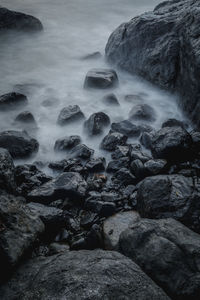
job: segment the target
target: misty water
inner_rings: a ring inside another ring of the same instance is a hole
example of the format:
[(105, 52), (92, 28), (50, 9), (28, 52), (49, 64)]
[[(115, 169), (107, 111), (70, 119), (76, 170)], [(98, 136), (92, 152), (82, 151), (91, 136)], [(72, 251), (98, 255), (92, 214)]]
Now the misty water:
[[(119, 87), (109, 91), (95, 90), (89, 91), (83, 89), (85, 74), (92, 68), (110, 67), (103, 57), (91, 60), (83, 60), (83, 56), (99, 51), (103, 54), (108, 37), (115, 28), (122, 23), (143, 12), (152, 10), (159, 1), (139, 0), (32, 0), (3, 0), (1, 5), (11, 9), (31, 14), (39, 18), (44, 26), (44, 32), (32, 35), (11, 33), (0, 37), (0, 59), (1, 71), (0, 90), (1, 94), (12, 92), (16, 84), (33, 84), (27, 95), (29, 102), (27, 106), (16, 110), (0, 113), (0, 131), (12, 129), (22, 129), (13, 125), (13, 120), (20, 111), (28, 110), (32, 112), (37, 122), (38, 129), (28, 133), (39, 141), (40, 149), (37, 156), (26, 161), (40, 160), (45, 161), (58, 160), (66, 155), (55, 153), (53, 149), (55, 141), (59, 138), (69, 135), (80, 135), (85, 144), (95, 149), (95, 155), (107, 156), (99, 149), (99, 145), (104, 135), (92, 139), (87, 137), (83, 131), (83, 123), (76, 123), (62, 127), (56, 124), (57, 117), (62, 108), (71, 104), (78, 104), (87, 118), (94, 112), (103, 111), (109, 115), (112, 122), (128, 119), (128, 114), (134, 103), (127, 103), (123, 98), (129, 94), (142, 95), (142, 103), (148, 103), (154, 108), (157, 114), (157, 121), (152, 126), (159, 128), (162, 122), (169, 118), (184, 119), (176, 104), (175, 96), (156, 88), (139, 78), (117, 70), (120, 82)], [(104, 105), (101, 100), (104, 95), (113, 91), (117, 96), (120, 103), (119, 107), (109, 107)], [(43, 106), (43, 101), (48, 99), (52, 102), (52, 106)]]

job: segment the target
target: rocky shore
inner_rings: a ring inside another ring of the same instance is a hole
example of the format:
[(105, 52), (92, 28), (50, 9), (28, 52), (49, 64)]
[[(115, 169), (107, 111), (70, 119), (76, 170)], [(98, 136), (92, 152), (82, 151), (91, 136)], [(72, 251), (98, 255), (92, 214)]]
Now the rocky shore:
[[(7, 300), (22, 299), (26, 300), (67, 299), (117, 299), (160, 300), (164, 299), (185, 300), (199, 300), (200, 290), (200, 132), (196, 126), (193, 130), (190, 124), (170, 118), (164, 122), (159, 130), (153, 127), (158, 116), (152, 107), (141, 100), (143, 95), (125, 95), (125, 101), (133, 101), (133, 107), (127, 114), (127, 118), (118, 122), (112, 122), (110, 116), (102, 111), (95, 112), (87, 118), (79, 105), (73, 103), (62, 108), (57, 117), (57, 126), (67, 128), (71, 124), (80, 124), (90, 140), (100, 136), (99, 148), (106, 154), (106, 158), (97, 156), (95, 150), (82, 142), (82, 137), (78, 135), (67, 135), (54, 141), (55, 156), (61, 153), (65, 155), (65, 159), (46, 162), (36, 161), (32, 163), (16, 163), (18, 159), (34, 158), (41, 147), (32, 133), (37, 129), (37, 123), (33, 114), (25, 109), (29, 99), (25, 89), (22, 85), (19, 89), (0, 96), (0, 110), (6, 112), (20, 107), (21, 112), (13, 120), (13, 130), (0, 131), (0, 299)], [(187, 57), (188, 44), (196, 39), (193, 50), (198, 44), (197, 24), (193, 18), (193, 38), (190, 30), (190, 39), (187, 35), (188, 6), (193, 14), (198, 13), (199, 1), (176, 1), (165, 2), (157, 7), (154, 12), (142, 15), (121, 26), (111, 35), (106, 48), (106, 57), (113, 63), (133, 73), (137, 73), (167, 89), (174, 89), (184, 94), (180, 101), (197, 126), (198, 105), (197, 80), (194, 76), (199, 65), (195, 61), (198, 55)], [(107, 91), (101, 102), (114, 109), (121, 105), (113, 91), (121, 84), (117, 71), (112, 68), (97, 68), (89, 70), (83, 83), (83, 89), (91, 91)], [(43, 27), (40, 21), (34, 17), (0, 8), (0, 30), (11, 30), (40, 32)], [(189, 102), (185, 89), (192, 89), (193, 96)], [(23, 131), (17, 129), (20, 123), (28, 129)], [(95, 59), (95, 52), (83, 59)], [(112, 158), (108, 161), (107, 154)], [(48, 168), (51, 172), (44, 172)], [(184, 42), (183, 33), (187, 42)], [(192, 115), (189, 107), (193, 109)], [(181, 83), (183, 88), (179, 89)]]

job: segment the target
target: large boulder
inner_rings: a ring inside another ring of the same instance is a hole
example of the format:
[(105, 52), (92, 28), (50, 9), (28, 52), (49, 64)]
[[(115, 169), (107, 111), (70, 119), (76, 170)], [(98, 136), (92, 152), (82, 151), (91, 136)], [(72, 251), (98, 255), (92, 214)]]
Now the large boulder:
[(44, 230), (44, 225), (40, 219), (25, 205), (25, 199), (8, 195), (6, 194), (1, 194), (0, 197), (0, 262), (1, 266), (0, 275), (0, 280), (5, 279), (6, 275), (15, 267), (22, 257), (32, 246), (39, 236)]
[(22, 94), (13, 92), (11, 93), (5, 94), (0, 96), (0, 109), (3, 110), (8, 110), (24, 105), (28, 103), (28, 100), (26, 96)]
[(97, 135), (103, 132), (103, 129), (109, 125), (110, 123), (110, 118), (106, 114), (102, 112), (92, 114), (85, 122), (84, 125), (86, 131), (90, 136)]
[(7, 149), (13, 158), (24, 158), (30, 156), (38, 151), (39, 147), (39, 145), (36, 139), (32, 138), (28, 135), (26, 131), (15, 131), (12, 130), (8, 131), (0, 132), (0, 147)]
[(199, 118), (200, 110), (200, 91), (198, 77), (200, 70), (199, 31), (200, 5), (199, 1), (189, 0), (181, 0), (177, 1), (165, 1), (156, 7), (153, 12), (145, 13), (138, 17), (136, 17), (126, 23), (121, 24), (111, 35), (106, 46), (106, 56), (109, 61), (132, 73), (140, 75), (163, 88), (177, 91), (181, 94), (180, 101), (183, 108), (194, 122), (198, 125), (200, 124)]
[(138, 190), (137, 197), (137, 208), (141, 216), (143, 217), (156, 219), (167, 218), (171, 217), (180, 221), (193, 230), (200, 232), (200, 190), (198, 182), (194, 181), (192, 177), (185, 177), (181, 175), (157, 175), (159, 176), (148, 177), (143, 180), (140, 185)]
[(163, 288), (168, 295), (174, 299), (194, 300), (199, 298), (200, 290), (200, 236), (190, 230), (180, 223), (172, 219), (158, 220), (141, 219), (134, 223), (131, 228), (128, 229), (123, 232), (120, 237), (120, 247), (123, 254), (129, 257), (143, 269), (145, 273), (151, 277), (157, 284)]
[(42, 300), (51, 299), (64, 299), (73, 300), (77, 299), (86, 300), (116, 299), (139, 300), (144, 300), (148, 299), (157, 300), (165, 300), (169, 299), (164, 292), (150, 280), (133, 261), (116, 252), (98, 250), (90, 251), (84, 250), (82, 251), (69, 251), (48, 257), (41, 257), (31, 260), (19, 269), (11, 281), (1, 288), (0, 293), (0, 297), (5, 300), (24, 299), (38, 299)]
[(0, 187), (8, 191), (9, 192), (14, 192), (16, 188), (15, 177), (15, 169), (13, 161), (11, 156), (7, 150), (2, 148), (0, 148)]
[(36, 18), (32, 16), (19, 12), (12, 11), (7, 9), (3, 7), (0, 7), (0, 30), (11, 30), (26, 31), (30, 32), (31, 31), (39, 31), (43, 29), (42, 23)]
[(83, 119), (84, 119), (84, 115), (79, 106), (77, 105), (70, 105), (68, 106), (63, 108), (60, 113), (57, 120), (57, 123), (62, 126), (65, 125), (67, 125), (73, 122), (79, 121)]
[(118, 78), (117, 74), (114, 70), (106, 69), (91, 69), (87, 74), (85, 79), (84, 86), (86, 88), (92, 88), (105, 89), (113, 87), (117, 85), (118, 83)]

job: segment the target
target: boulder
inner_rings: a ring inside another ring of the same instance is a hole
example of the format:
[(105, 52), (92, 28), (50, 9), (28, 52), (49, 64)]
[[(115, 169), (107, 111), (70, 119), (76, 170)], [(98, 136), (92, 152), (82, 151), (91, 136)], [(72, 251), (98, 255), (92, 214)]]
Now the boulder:
[(79, 121), (84, 119), (84, 115), (79, 106), (77, 105), (70, 105), (62, 109), (58, 117), (57, 123), (62, 126), (65, 125), (67, 125), (73, 122)]
[(74, 136), (67, 136), (63, 138), (59, 139), (55, 142), (54, 149), (56, 151), (66, 151), (70, 150), (81, 143), (81, 139), (80, 136), (76, 136), (76, 135)]
[(32, 190), (28, 195), (28, 197), (31, 201), (40, 203), (44, 204), (48, 204), (52, 202), (53, 201), (60, 199), (65, 199), (66, 197), (70, 197), (76, 200), (77, 201), (81, 200), (85, 197), (87, 189), (87, 184), (86, 182), (79, 173), (71, 172), (66, 172), (61, 174), (54, 179)]
[(120, 133), (116, 132), (109, 132), (108, 135), (105, 136), (101, 143), (101, 148), (108, 151), (113, 151), (115, 150), (117, 146), (121, 146), (125, 145), (127, 140), (127, 136), (124, 135)]
[(156, 119), (156, 114), (154, 110), (150, 105), (146, 104), (138, 104), (133, 107), (129, 113), (129, 119), (131, 120), (150, 121), (148, 122), (157, 120)]
[(171, 161), (182, 161), (191, 159), (191, 154), (192, 139), (189, 133), (184, 129), (180, 127), (165, 127), (156, 132), (152, 139), (151, 147), (151, 151), (154, 158), (165, 159)]
[(200, 221), (199, 217), (200, 213), (200, 200), (199, 202), (200, 191), (199, 184), (193, 180), (193, 178), (174, 174), (176, 175), (159, 175), (145, 178), (140, 184), (138, 189), (137, 198), (137, 207), (138, 211), (142, 217), (157, 219), (168, 218), (172, 218), (176, 219), (184, 224), (194, 231), (200, 232)]
[(76, 146), (71, 150), (70, 155), (70, 157), (83, 159), (85, 159), (83, 160), (88, 159), (94, 154), (94, 150), (88, 147), (84, 144), (80, 144)]
[(2, 148), (0, 148), (0, 187), (5, 190), (9, 192), (9, 193), (14, 192), (15, 192), (16, 188), (15, 175), (15, 169), (13, 161), (11, 156), (7, 150)]
[(28, 135), (26, 131), (11, 131), (13, 130), (9, 131), (0, 132), (0, 147), (7, 149), (13, 158), (23, 158), (28, 157), (34, 154), (38, 151), (39, 147), (39, 145), (36, 139), (32, 138)]
[(117, 85), (118, 83), (118, 78), (117, 74), (114, 70), (108, 69), (91, 69), (87, 74), (85, 79), (84, 86), (86, 88), (93, 88), (104, 89), (113, 87)]
[(28, 103), (28, 100), (26, 96), (22, 94), (13, 92), (11, 93), (5, 94), (0, 96), (0, 110), (8, 110), (19, 107)]
[(34, 243), (40, 235), (44, 230), (44, 226), (42, 222), (25, 204), (25, 199), (5, 194), (1, 194), (0, 197), (0, 264), (1, 262), (0, 280), (5, 280), (7, 276), (10, 272), (18, 263), (24, 254), (29, 250), (30, 250)]
[(167, 167), (167, 161), (162, 159), (152, 159), (148, 161), (144, 164), (146, 174), (149, 176), (152, 176), (157, 175), (165, 171), (166, 171)]
[(28, 262), (18, 270), (12, 280), (2, 287), (0, 291), (0, 298), (7, 300), (13, 300), (18, 298), (47, 300), (45, 299), (66, 299), (70, 300), (77, 299), (89, 300), (93, 299), (97, 300), (106, 299), (123, 299), (124, 297), (128, 300), (137, 300), (135, 299), (145, 300), (149, 298), (153, 300), (165, 300), (169, 299), (163, 291), (153, 283), (153, 281), (145, 275), (137, 265), (129, 259), (118, 253), (100, 250), (90, 251), (86, 250), (80, 251), (68, 251), (47, 257), (40, 257), (33, 259)]
[(112, 106), (120, 106), (119, 102), (115, 94), (112, 93), (110, 94), (105, 95), (102, 99), (102, 101), (105, 105)]
[(114, 132), (118, 132), (125, 135), (129, 137), (137, 137), (139, 136), (141, 132), (139, 126), (137, 126), (128, 120), (124, 120), (122, 121), (117, 123), (113, 123), (111, 124), (111, 128)]
[(134, 18), (128, 22), (121, 25), (111, 34), (106, 47), (106, 56), (109, 61), (131, 73), (140, 75), (163, 88), (178, 92), (181, 96), (179, 101), (183, 109), (194, 122), (199, 126), (200, 122), (199, 116), (200, 112), (199, 98), (200, 100), (200, 92), (198, 79), (200, 54), (199, 49), (199, 29), (200, 5), (199, 1), (187, 0), (181, 0), (179, 1), (165, 1), (156, 7), (153, 12), (145, 13), (138, 17)]
[(105, 249), (110, 250), (118, 250), (119, 246), (119, 242), (120, 234), (135, 222), (140, 218), (138, 213), (134, 211), (129, 211), (127, 212), (120, 212), (106, 219), (103, 224), (103, 232)]
[(32, 126), (36, 127), (36, 122), (34, 117), (32, 113), (28, 111), (23, 111), (25, 112), (22, 112), (18, 115), (17, 116), (15, 119), (15, 122), (18, 123), (25, 124), (27, 126)]
[(12, 11), (7, 9), (3, 7), (0, 7), (0, 21), (1, 19), (0, 26), (0, 30), (2, 31), (9, 30), (26, 31), (24, 32), (37, 31), (41, 31), (43, 28), (42, 23), (36, 18), (32, 16), (19, 12)]
[(131, 228), (127, 229), (121, 234), (119, 243), (122, 253), (130, 258), (142, 268), (144, 272), (152, 278), (159, 286), (163, 288), (168, 295), (173, 299), (183, 299), (187, 300), (194, 299), (198, 299), (200, 291), (200, 236), (190, 230), (180, 223), (172, 219), (157, 220), (141, 219), (134, 223)]
[(104, 128), (106, 128), (110, 123), (110, 118), (106, 114), (102, 112), (98, 112), (91, 115), (88, 120), (85, 121), (84, 126), (86, 131), (90, 136), (97, 135), (102, 133)]

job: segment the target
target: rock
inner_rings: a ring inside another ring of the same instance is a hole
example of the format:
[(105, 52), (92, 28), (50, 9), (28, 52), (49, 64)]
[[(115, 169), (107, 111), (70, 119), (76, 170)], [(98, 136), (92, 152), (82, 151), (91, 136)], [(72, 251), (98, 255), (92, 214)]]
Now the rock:
[(15, 118), (15, 122), (18, 123), (25, 124), (27, 126), (32, 126), (36, 127), (36, 122), (34, 117), (31, 112), (27, 111), (25, 111), (21, 113)]
[(108, 151), (113, 151), (115, 150), (117, 146), (121, 146), (125, 145), (127, 140), (127, 136), (124, 135), (120, 133), (114, 132), (109, 132), (108, 135), (105, 136), (101, 143), (101, 148)]
[(40, 21), (36, 18), (32, 16), (19, 12), (12, 11), (7, 9), (3, 7), (0, 7), (0, 21), (1, 19), (0, 30), (3, 31), (8, 30), (27, 31), (27, 32), (34, 31), (40, 31), (44, 28), (43, 27)]
[(98, 214), (94, 212), (90, 211), (83, 211), (83, 213), (81, 215), (80, 226), (84, 228), (85, 229), (89, 229), (98, 219)]
[(159, 219), (164, 218), (168, 218), (170, 217), (176, 219), (184, 224), (191, 229), (195, 231), (200, 232), (200, 221), (199, 217), (200, 207), (199, 194), (200, 190), (198, 182), (194, 182), (193, 178), (189, 177), (185, 177), (181, 175), (156, 175), (158, 176), (148, 177), (143, 180), (139, 186), (137, 196), (137, 209), (142, 217)]
[(97, 197), (96, 199), (93, 197), (89, 197), (85, 202), (84, 209), (90, 211), (91, 211), (98, 214), (99, 216), (104, 217), (108, 217), (112, 215), (116, 212), (116, 207), (115, 203), (106, 201), (103, 201), (103, 199)]
[(179, 126), (183, 128), (183, 129), (187, 129), (187, 124), (186, 124), (183, 122), (179, 120), (175, 119), (169, 119), (162, 124), (162, 128), (167, 127), (177, 127)]
[(109, 173), (114, 173), (118, 171), (120, 169), (124, 167), (127, 168), (129, 167), (129, 158), (125, 157), (123, 157), (115, 160), (111, 160), (108, 164), (106, 171)]
[(13, 161), (11, 156), (7, 150), (2, 148), (0, 148), (0, 185), (1, 189), (3, 189), (9, 192), (10, 193), (15, 192), (16, 188), (15, 175), (15, 169)]
[(131, 160), (136, 160), (138, 159), (144, 163), (151, 159), (151, 157), (147, 155), (148, 154), (142, 152), (141, 149), (140, 145), (138, 146), (139, 145), (134, 146), (136, 145), (131, 145), (131, 149), (130, 152), (131, 150), (130, 154)]
[(13, 278), (5, 286), (1, 288), (0, 295), (2, 299), (8, 300), (13, 300), (17, 298), (46, 300), (47, 299), (93, 299), (97, 300), (104, 299), (123, 299), (125, 296), (127, 300), (139, 299), (144, 300), (149, 298), (153, 300), (165, 300), (169, 299), (163, 291), (153, 283), (153, 281), (145, 275), (137, 265), (129, 259), (116, 252), (97, 250), (91, 251), (83, 250), (81, 251), (70, 251), (47, 257), (39, 257), (31, 260), (19, 269)]
[(146, 175), (146, 170), (144, 166), (144, 165), (141, 160), (137, 159), (135, 160), (134, 160), (131, 162), (130, 169), (133, 175), (138, 179), (143, 179)]
[(113, 123), (111, 124), (111, 128), (114, 132), (118, 132), (125, 135), (129, 137), (137, 137), (139, 136), (141, 132), (139, 127), (135, 125), (128, 120), (125, 120), (117, 123)]
[(106, 114), (102, 112), (98, 112), (91, 115), (88, 120), (85, 121), (84, 126), (86, 131), (90, 136), (97, 135), (102, 133), (104, 128), (106, 128), (110, 123), (110, 118)]
[(127, 23), (124, 23), (115, 30), (110, 37), (106, 47), (106, 56), (109, 61), (132, 73), (140, 75), (163, 88), (178, 92), (181, 96), (179, 101), (183, 109), (192, 120), (199, 126), (199, 119), (200, 107), (199, 103), (200, 95), (198, 78), (199, 66), (199, 59), (200, 55), (198, 39), (199, 35), (199, 2), (191, 0), (188, 1), (182, 0), (180, 1), (165, 1), (156, 7), (153, 12), (146, 13), (134, 18)]
[(152, 122), (156, 120), (156, 114), (153, 108), (147, 104), (138, 104), (133, 107), (129, 113), (129, 116), (130, 120), (139, 120)]
[(155, 132), (154, 131), (152, 132), (143, 132), (140, 138), (140, 142), (145, 148), (150, 150), (152, 146), (152, 141), (154, 137)]
[(184, 129), (180, 127), (165, 127), (156, 132), (152, 140), (151, 148), (152, 154), (154, 158), (165, 159), (171, 161), (181, 161), (188, 160), (189, 156), (191, 158), (191, 154), (192, 139), (189, 133)]
[(98, 59), (102, 57), (102, 54), (98, 51), (96, 51), (96, 52), (86, 55), (81, 58), (84, 60), (89, 60)]
[(143, 269), (146, 274), (150, 276), (153, 280), (155, 282), (164, 289), (167, 294), (173, 299), (198, 299), (200, 291), (200, 270), (199, 266), (200, 244), (200, 239), (199, 235), (193, 232), (178, 222), (172, 219), (156, 220), (142, 219), (134, 223), (132, 227), (123, 232), (120, 237), (120, 245), (122, 253), (129, 257)]
[[(28, 103), (28, 100), (26, 96), (22, 94), (12, 92), (14, 93), (10, 93), (6, 94), (0, 96), (0, 110), (9, 110), (14, 108), (19, 107)], [(1, 11), (1, 7), (0, 9)]]
[(117, 85), (118, 83), (118, 78), (117, 74), (114, 70), (108, 69), (92, 69), (87, 73), (84, 84), (84, 88), (93, 88), (104, 89), (113, 87)]
[(26, 131), (3, 131), (5, 132), (0, 132), (0, 147), (7, 149), (13, 158), (23, 158), (28, 157), (37, 152), (39, 148), (39, 145), (36, 139), (31, 138), (27, 133)]
[(112, 106), (120, 106), (119, 102), (115, 94), (112, 93), (110, 94), (105, 95), (102, 99), (102, 101), (105, 105)]
[(77, 105), (70, 105), (62, 109), (58, 117), (57, 123), (62, 126), (65, 125), (67, 125), (73, 122), (79, 121), (84, 119), (84, 115), (79, 106)]
[(70, 155), (71, 157), (76, 158), (84, 159), (88, 159), (94, 154), (94, 150), (88, 147), (84, 144), (80, 144), (76, 146), (71, 150)]
[(152, 159), (148, 161), (144, 164), (145, 170), (148, 175), (148, 176), (152, 176), (157, 175), (165, 171), (166, 171), (167, 163), (167, 161), (166, 160), (158, 159)]
[(122, 212), (118, 213), (115, 215), (110, 217), (104, 221), (103, 226), (103, 232), (105, 249), (110, 250), (118, 250), (119, 248), (119, 241), (120, 235), (124, 230), (128, 229), (130, 225), (131, 225), (135, 222), (140, 218), (138, 213), (134, 211), (130, 211), (126, 212)]
[(10, 271), (16, 266), (24, 254), (29, 250), (30, 250), (33, 244), (44, 230), (44, 226), (41, 220), (34, 214), (31, 211), (25, 204), (25, 199), (5, 194), (1, 194), (0, 197), (0, 264), (1, 262), (0, 280), (5, 280), (7, 275), (9, 275)]
[(133, 185), (136, 184), (137, 181), (135, 176), (126, 168), (122, 168), (115, 173), (113, 178), (111, 179), (116, 179), (118, 180), (120, 184), (125, 185), (125, 186), (133, 184)]
[(50, 181), (31, 191), (28, 195), (28, 197), (31, 201), (40, 203), (44, 204), (48, 204), (52, 202), (53, 201), (60, 199), (65, 199), (66, 197), (70, 197), (76, 200), (77, 201), (81, 200), (85, 197), (87, 189), (87, 184), (86, 182), (79, 173), (71, 172), (65, 172)]
[(59, 151), (65, 151), (70, 150), (81, 143), (81, 139), (80, 136), (76, 136), (76, 135), (74, 136), (67, 136), (63, 138), (59, 139), (55, 142), (54, 150)]
[(101, 158), (95, 158), (91, 159), (87, 162), (85, 166), (89, 172), (100, 172), (105, 170), (105, 167), (106, 161), (104, 157), (99, 157)]
[(49, 250), (49, 255), (53, 255), (63, 253), (65, 253), (70, 250), (70, 248), (68, 244), (62, 244), (56, 243), (52, 243), (51, 245), (50, 243)]
[(53, 162), (48, 165), (49, 168), (54, 170), (58, 172), (67, 172), (77, 168), (83, 168), (82, 164), (80, 160), (81, 159), (76, 158), (72, 158), (70, 159), (66, 159), (59, 161), (57, 161)]
[(46, 99), (42, 101), (41, 105), (44, 107), (51, 107), (49, 108), (57, 106), (60, 102), (60, 100), (58, 98), (54, 97), (50, 97), (46, 98)]
[(111, 154), (112, 159), (116, 160), (124, 157), (129, 157), (130, 153), (130, 147), (128, 146), (117, 146), (115, 151)]
[(200, 150), (200, 132), (198, 131), (194, 131), (194, 130), (191, 132), (190, 133), (192, 140), (192, 142), (194, 150), (194, 152), (198, 153)]

